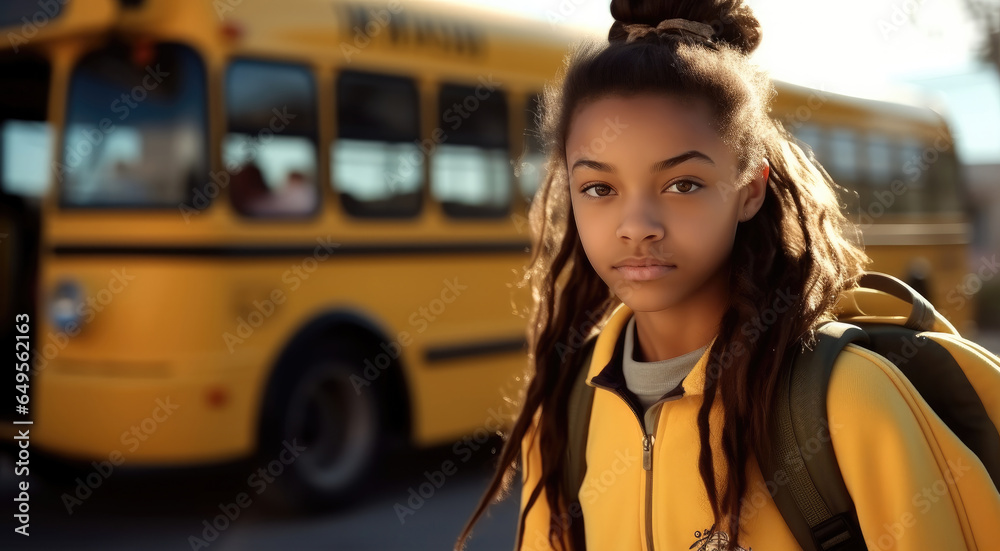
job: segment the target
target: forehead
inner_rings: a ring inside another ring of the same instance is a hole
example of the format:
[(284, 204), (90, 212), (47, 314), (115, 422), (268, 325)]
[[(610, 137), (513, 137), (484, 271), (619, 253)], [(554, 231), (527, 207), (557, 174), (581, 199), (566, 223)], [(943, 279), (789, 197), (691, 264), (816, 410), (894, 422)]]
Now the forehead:
[(653, 155), (662, 156), (665, 150), (687, 151), (692, 149), (710, 150), (719, 155), (728, 150), (713, 126), (712, 112), (707, 101), (699, 98), (684, 98), (676, 96), (646, 95), (631, 96), (611, 96), (590, 101), (578, 107), (574, 113), (568, 129), (566, 146), (567, 160), (571, 162), (578, 157), (599, 155), (605, 152), (613, 154), (617, 151), (627, 151), (634, 155), (647, 151)]

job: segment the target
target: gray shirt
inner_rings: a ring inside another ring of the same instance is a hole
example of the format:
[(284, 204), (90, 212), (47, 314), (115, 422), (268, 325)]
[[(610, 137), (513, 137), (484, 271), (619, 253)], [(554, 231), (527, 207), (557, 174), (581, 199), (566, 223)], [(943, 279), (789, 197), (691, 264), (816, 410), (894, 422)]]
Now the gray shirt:
[[(707, 349), (707, 345), (697, 350), (672, 358), (651, 362), (635, 361), (633, 352), (638, 346), (635, 334), (635, 318), (633, 315), (627, 323), (623, 355), (623, 372), (627, 388), (636, 395), (644, 411), (648, 411), (651, 406), (666, 394), (679, 386)], [(652, 415), (645, 416), (647, 434), (653, 432)]]

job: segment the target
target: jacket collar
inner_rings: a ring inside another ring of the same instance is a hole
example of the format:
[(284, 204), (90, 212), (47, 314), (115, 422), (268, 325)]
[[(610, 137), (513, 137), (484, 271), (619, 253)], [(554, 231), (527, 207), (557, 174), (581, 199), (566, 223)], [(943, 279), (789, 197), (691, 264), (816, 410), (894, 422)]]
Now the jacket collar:
[[(624, 388), (624, 376), (622, 370), (625, 328), (634, 312), (622, 302), (614, 311), (597, 338), (586, 381), (589, 386), (596, 387), (595, 378), (603, 385)], [(684, 395), (703, 395), (706, 369), (714, 338), (702, 356), (683, 381), (681, 386)]]
[[(626, 324), (634, 313), (623, 302), (614, 311), (597, 337), (586, 381), (592, 387), (599, 386), (592, 381), (596, 378), (600, 385), (621, 389), (625, 388), (622, 362)], [(853, 322), (874, 321), (901, 324), (901, 320), (905, 320), (912, 306), (881, 291), (864, 288), (847, 289), (841, 296), (836, 309), (840, 321)], [(714, 339), (702, 356), (683, 381), (681, 386), (684, 395), (703, 394), (707, 364)], [(944, 317), (936, 313), (935, 331), (958, 334)]]

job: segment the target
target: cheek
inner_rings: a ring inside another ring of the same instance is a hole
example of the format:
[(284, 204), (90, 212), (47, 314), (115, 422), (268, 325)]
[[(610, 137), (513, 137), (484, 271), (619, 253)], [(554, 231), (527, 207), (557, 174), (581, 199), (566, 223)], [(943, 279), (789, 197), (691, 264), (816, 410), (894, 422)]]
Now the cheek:
[(578, 233), (584, 249), (590, 258), (606, 247), (601, 242), (605, 240), (604, 233), (604, 229), (595, 221), (584, 219), (577, 219), (577, 225)]
[(735, 224), (721, 216), (726, 216), (719, 212), (707, 213), (688, 212), (686, 214), (674, 217), (668, 231), (672, 236), (671, 242), (677, 247), (688, 252), (696, 258), (700, 257), (712, 262), (729, 254), (734, 243), (735, 229)]
[(575, 223), (581, 234), (591, 225), (593, 214), (586, 203), (586, 199), (577, 196), (577, 192), (571, 190), (569, 201)]
[(594, 267), (599, 271), (606, 262), (615, 237), (615, 228), (608, 226), (607, 217), (588, 216), (586, 212), (578, 214), (575, 210), (575, 220), (577, 229), (584, 251)]

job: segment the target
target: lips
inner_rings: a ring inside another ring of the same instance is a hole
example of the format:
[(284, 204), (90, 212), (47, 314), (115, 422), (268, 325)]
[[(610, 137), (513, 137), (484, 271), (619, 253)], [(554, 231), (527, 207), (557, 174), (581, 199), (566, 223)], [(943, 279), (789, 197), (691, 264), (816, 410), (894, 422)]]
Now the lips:
[(613, 266), (614, 268), (627, 267), (651, 267), (656, 266), (675, 267), (677, 266), (661, 260), (649, 257), (633, 257), (620, 261)]
[(632, 281), (647, 281), (661, 278), (670, 273), (676, 269), (676, 265), (670, 264), (662, 260), (648, 257), (631, 257), (623, 260), (614, 265), (614, 269), (620, 273), (626, 279)]

